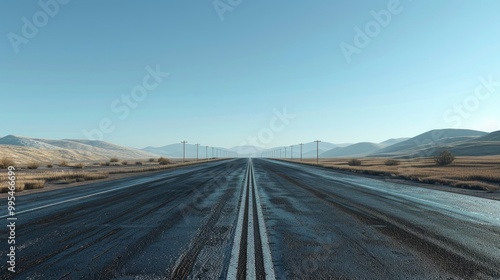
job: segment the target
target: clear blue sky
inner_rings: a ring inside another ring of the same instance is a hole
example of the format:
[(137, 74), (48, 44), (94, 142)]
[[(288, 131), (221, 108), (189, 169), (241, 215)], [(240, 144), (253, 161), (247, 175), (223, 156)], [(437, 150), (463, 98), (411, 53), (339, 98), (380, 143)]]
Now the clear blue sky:
[[(44, 138), (87, 138), (82, 131), (97, 129), (104, 118), (114, 130), (103, 134), (103, 140), (132, 147), (159, 146), (186, 140), (192, 143), (230, 147), (240, 144), (255, 136), (259, 145), (268, 147), (320, 140), (338, 143), (366, 141), (379, 142), (389, 138), (411, 136), (436, 128), (455, 127), (489, 131), (500, 130), (500, 45), (500, 0), (462, 1), (366, 1), (284, 1), (246, 0), (226, 11), (228, 0), (220, 0), (216, 9), (212, 0), (154, 1), (119, 1), (73, 0), (64, 5), (52, 0), (46, 11), (35, 1), (2, 0), (0, 4), (0, 91), (1, 116), (0, 136), (11, 134)], [(157, 85), (132, 107), (120, 99), (140, 87), (148, 74), (147, 66), (170, 74), (158, 83), (153, 79), (147, 79), (147, 85)], [(276, 113), (286, 107), (288, 113), (296, 116), (283, 126), (279, 121), (269, 126)], [(356, 29), (372, 33), (367, 45), (358, 36)], [(493, 80), (488, 87), (482, 86), (479, 77)], [(357, 51), (345, 56), (345, 45)], [(370, 11), (378, 13), (379, 22), (374, 24), (375, 17)]]

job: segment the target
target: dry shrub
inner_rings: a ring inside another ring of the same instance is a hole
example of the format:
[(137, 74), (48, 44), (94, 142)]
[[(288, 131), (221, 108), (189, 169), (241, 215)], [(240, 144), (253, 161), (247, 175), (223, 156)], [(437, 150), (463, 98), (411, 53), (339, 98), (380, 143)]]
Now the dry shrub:
[(361, 162), (359, 159), (352, 159), (348, 161), (348, 165), (351, 166), (361, 166), (362, 163)]
[(75, 171), (71, 171), (69, 172), (46, 172), (34, 177), (37, 178), (44, 179), (49, 182), (54, 181), (63, 180), (66, 182), (74, 182), (81, 179), (84, 180), (93, 180), (100, 179), (108, 177), (108, 173), (100, 172), (95, 172)]
[(112, 158), (111, 157), (110, 162), (119, 162), (118, 158)]
[(162, 157), (161, 156), (158, 160), (158, 161), (160, 165), (164, 165), (171, 164), (172, 163), (170, 159)]
[(383, 163), (387, 166), (395, 166), (399, 165), (399, 161), (394, 159), (389, 159), (387, 160)]
[(54, 166), (52, 164), (48, 164), (47, 167), (48, 168), (52, 168)]
[[(16, 192), (20, 192), (24, 190), (24, 183), (20, 183), (19, 180), (17, 183), (16, 181), (15, 190)], [(2, 187), (0, 187), (0, 193), (6, 193), (10, 191), (8, 188), (10, 186), (6, 185), (2, 185)]]
[(142, 165), (143, 163), (139, 161), (135, 162), (136, 165)]
[(122, 161), (121, 164), (124, 165), (128, 165), (128, 162), (126, 161)]
[[(45, 180), (38, 179), (36, 180), (22, 180), (16, 181), (15, 190), (16, 192), (20, 192), (26, 189), (26, 190), (31, 189), (38, 189), (43, 188), (45, 184)], [(8, 185), (0, 187), (0, 193), (5, 193), (9, 192)]]
[(154, 158), (150, 158), (149, 161), (150, 162), (154, 162), (156, 160)]
[(29, 181), (24, 181), (24, 189), (38, 189), (43, 188), (45, 184), (45, 180), (27, 180)]
[(76, 169), (82, 169), (86, 166), (82, 163), (77, 163), (79, 164), (74, 164), (72, 167)]
[(62, 167), (67, 167), (68, 165), (69, 164), (65, 161), (63, 161), (59, 163), (59, 166)]
[(453, 154), (447, 150), (445, 150), (438, 153), (438, 154), (434, 156), (434, 160), (437, 165), (442, 166), (448, 165), (452, 163), (453, 162), (455, 158)]
[(15, 164), (15, 163), (12, 159), (8, 158), (2, 158), (0, 161), (0, 169), (6, 169), (10, 166), (14, 166)]
[(28, 163), (27, 168), (30, 169), (37, 169), (39, 166), (39, 164), (33, 161), (32, 161)]

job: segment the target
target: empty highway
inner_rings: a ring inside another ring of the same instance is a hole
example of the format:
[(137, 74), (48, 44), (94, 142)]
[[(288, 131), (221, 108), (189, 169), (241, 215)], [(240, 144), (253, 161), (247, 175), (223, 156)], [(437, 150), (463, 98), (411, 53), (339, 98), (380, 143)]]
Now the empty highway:
[(474, 197), (352, 175), (318, 167), (265, 159), (242, 159), (211, 162), (146, 175), (20, 196), (16, 200), (16, 273), (9, 272), (6, 261), (8, 228), (1, 227), (1, 279), (496, 279), (500, 278), (500, 201)]

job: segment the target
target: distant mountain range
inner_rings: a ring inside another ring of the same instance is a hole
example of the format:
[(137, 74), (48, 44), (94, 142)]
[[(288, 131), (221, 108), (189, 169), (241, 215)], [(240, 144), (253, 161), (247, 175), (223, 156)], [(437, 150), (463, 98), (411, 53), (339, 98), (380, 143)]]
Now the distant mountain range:
[[(309, 158), (316, 157), (317, 149), (318, 148), (320, 154), (327, 151), (340, 146), (345, 146), (351, 144), (334, 144), (326, 141), (322, 141), (318, 143), (314, 142), (303, 143), (302, 148), (302, 158)], [(263, 149), (259, 155), (268, 156), (274, 153), (274, 155), (279, 157), (280, 154), (284, 159), (285, 155), (288, 159), (292, 156), (291, 154), (293, 151), (293, 158), (300, 158), (300, 150), (301, 148), (299, 144), (295, 144), (297, 145), (293, 145), (293, 149), (291, 146), (284, 146), (274, 147), (270, 149)]]
[[(438, 150), (447, 149), (457, 156), (471, 156), (500, 155), (500, 131), (489, 133), (479, 131), (463, 129), (440, 129), (429, 131), (411, 138), (404, 138), (390, 139), (380, 143), (363, 142), (352, 144), (336, 144), (324, 141), (318, 143), (319, 157), (324, 158), (382, 157), (405, 158), (433, 156)], [(161, 156), (180, 159), (183, 155), (183, 145), (179, 143), (158, 147), (147, 147), (143, 149), (128, 148), (102, 141), (90, 140), (74, 140), (70, 139), (56, 140), (33, 138), (9, 135), (0, 139), (0, 157), (8, 157), (18, 162), (27, 162), (31, 160), (44, 162), (64, 160), (73, 161), (91, 161), (106, 160), (112, 157), (116, 157), (120, 159), (143, 159)], [(256, 157), (262, 156), (269, 157), (273, 154), (278, 157), (281, 149), (281, 157), (285, 157), (290, 158), (292, 150), (290, 146), (284, 146), (267, 149), (248, 145), (229, 148), (213, 147), (214, 152), (212, 155), (212, 147), (198, 146), (198, 155), (200, 159), (225, 156)], [(303, 143), (302, 152), (302, 158), (316, 158), (316, 142)], [(197, 148), (195, 144), (186, 144), (185, 148), (186, 158), (196, 158)], [(300, 158), (300, 145), (293, 145), (293, 158)]]
[(425, 157), (433, 156), (438, 151), (446, 149), (458, 156), (471, 156), (500, 155), (500, 131), (489, 133), (479, 131), (463, 129), (439, 129), (429, 131), (411, 138), (392, 139), (378, 144), (365, 142), (351, 145), (344, 148), (336, 148), (321, 154), (320, 157), (326, 158), (345, 157), (387, 157), (402, 158)]
[(32, 138), (10, 135), (0, 138), (0, 157), (8, 157), (17, 162), (27, 162), (31, 161), (46, 162), (63, 161), (61, 160), (74, 161), (90, 161), (107, 160), (113, 157), (121, 159), (144, 159), (154, 157), (159, 157), (155, 154), (136, 149), (124, 147), (102, 141), (92, 140), (72, 140), (68, 139), (60, 140), (56, 140)]
[(353, 157), (363, 157), (383, 148), (396, 144), (403, 141), (407, 140), (409, 138), (398, 138), (396, 139), (390, 139), (380, 143), (362, 142), (354, 144), (349, 145), (344, 147), (337, 147), (320, 154), (320, 158)]
[[(185, 143), (185, 158), (197, 158), (197, 152), (199, 159), (218, 157), (228, 156), (230, 154), (234, 155), (234, 151), (227, 149), (219, 147), (209, 147), (201, 145), (198, 147), (194, 144)], [(183, 143), (176, 143), (158, 147), (153, 147), (149, 146), (141, 150), (152, 153), (158, 155), (171, 158), (183, 158)]]
[(362, 157), (382, 148), (384, 145), (375, 143), (367, 142), (361, 142), (359, 143), (353, 144), (346, 147), (337, 147), (320, 154), (321, 159), (322, 158), (348, 157)]

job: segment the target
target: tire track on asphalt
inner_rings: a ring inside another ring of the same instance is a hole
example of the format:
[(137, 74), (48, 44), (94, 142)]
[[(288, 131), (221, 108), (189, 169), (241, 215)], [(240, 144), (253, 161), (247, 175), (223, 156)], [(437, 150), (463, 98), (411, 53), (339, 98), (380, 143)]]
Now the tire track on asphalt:
[(226, 279), (276, 279), (268, 240), (259, 197), (252, 161), (250, 159), (248, 163), (245, 175), (245, 180), (243, 185), (242, 196), (233, 246), (227, 275)]

